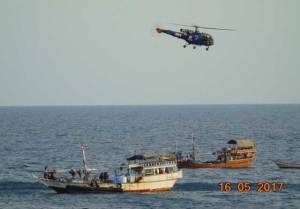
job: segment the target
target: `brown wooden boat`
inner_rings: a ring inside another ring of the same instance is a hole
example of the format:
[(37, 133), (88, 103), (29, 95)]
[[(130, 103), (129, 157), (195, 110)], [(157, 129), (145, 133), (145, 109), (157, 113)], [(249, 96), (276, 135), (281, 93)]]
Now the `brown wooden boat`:
[(177, 163), (177, 164), (179, 168), (188, 168), (192, 169), (203, 168), (246, 168), (250, 166), (250, 164), (254, 162), (255, 160), (255, 158), (249, 158), (245, 159), (242, 159), (230, 160), (226, 162), (210, 161), (205, 162), (193, 161), (182, 161)]
[(274, 161), (274, 162), (279, 168), (286, 169), (300, 169), (300, 164), (292, 163), (286, 163), (278, 161)]
[(213, 161), (208, 161), (204, 162), (198, 161), (195, 158), (196, 155), (194, 145), (194, 138), (193, 141), (193, 149), (192, 154), (188, 155), (187, 157), (183, 157), (177, 154), (177, 164), (179, 168), (186, 168), (190, 169), (203, 168), (246, 168), (250, 166), (255, 160), (254, 156), (256, 152), (255, 145), (252, 140), (248, 139), (243, 139), (231, 140), (227, 142), (232, 146), (227, 148), (227, 147), (223, 148), (219, 151), (218, 151), (213, 154), (217, 155), (217, 159)]

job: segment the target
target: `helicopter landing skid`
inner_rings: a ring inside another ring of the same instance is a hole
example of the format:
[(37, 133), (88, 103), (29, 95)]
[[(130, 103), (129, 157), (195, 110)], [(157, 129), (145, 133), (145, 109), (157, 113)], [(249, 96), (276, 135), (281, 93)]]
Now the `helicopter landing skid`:
[[(184, 46), (183, 44), (183, 48), (185, 48), (191, 44), (185, 44)], [(196, 49), (196, 45), (193, 45), (193, 49)]]
[[(185, 48), (191, 44), (185, 44), (184, 43), (183, 48)], [(193, 49), (196, 49), (198, 47), (195, 45), (193, 45)], [(210, 50), (209, 49), (208, 45), (206, 48), (206, 51)]]

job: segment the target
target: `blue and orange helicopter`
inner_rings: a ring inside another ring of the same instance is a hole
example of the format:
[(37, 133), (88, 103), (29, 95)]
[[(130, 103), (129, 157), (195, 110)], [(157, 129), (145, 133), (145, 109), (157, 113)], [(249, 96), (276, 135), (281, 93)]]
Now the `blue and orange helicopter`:
[(185, 48), (189, 45), (193, 45), (193, 49), (196, 49), (196, 46), (206, 46), (206, 50), (208, 50), (210, 46), (214, 45), (214, 40), (212, 36), (210, 34), (201, 32), (198, 30), (199, 28), (206, 29), (214, 30), (218, 30), (235, 31), (232, 29), (223, 28), (205, 27), (194, 25), (185, 25), (173, 23), (170, 24), (194, 28), (194, 30), (180, 28), (180, 32), (169, 30), (163, 29), (158, 27), (156, 30), (159, 33), (163, 33), (182, 39), (186, 41), (188, 43), (183, 45), (184, 49)]

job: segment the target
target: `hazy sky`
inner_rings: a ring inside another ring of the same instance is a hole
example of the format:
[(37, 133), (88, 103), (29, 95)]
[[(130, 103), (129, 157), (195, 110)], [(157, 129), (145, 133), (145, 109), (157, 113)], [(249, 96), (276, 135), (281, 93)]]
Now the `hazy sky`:
[[(178, 0), (130, 0), (126, 1), (100, 0), (89, 1), (63, 0), (0, 0), (0, 105), (100, 105), (141, 104), (203, 104), (260, 103), (300, 103), (300, 59), (299, 55), (300, 41), (300, 0), (197, 0), (186, 1)], [(154, 30), (156, 26), (173, 29), (180, 29), (167, 23), (171, 22), (186, 24), (195, 24), (213, 27), (227, 27), (236, 29), (236, 32), (220, 31), (205, 31), (214, 36), (215, 44), (208, 52), (203, 49), (182, 48), (184, 41), (161, 34), (156, 34)]]

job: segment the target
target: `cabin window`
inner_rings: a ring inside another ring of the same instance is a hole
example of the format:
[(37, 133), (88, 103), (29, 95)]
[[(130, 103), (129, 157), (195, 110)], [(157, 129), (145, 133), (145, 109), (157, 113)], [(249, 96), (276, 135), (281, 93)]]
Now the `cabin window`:
[(177, 171), (177, 167), (166, 167), (165, 169), (165, 173), (172, 173)]
[(143, 168), (141, 167), (134, 167), (136, 168), (131, 168), (131, 174), (135, 174), (133, 175), (137, 174), (140, 174), (142, 172)]
[(166, 167), (165, 172), (168, 173), (172, 173), (173, 171), (173, 167)]
[(154, 175), (154, 170), (152, 169), (145, 169), (145, 176)]

